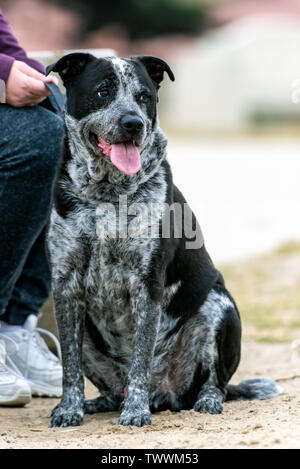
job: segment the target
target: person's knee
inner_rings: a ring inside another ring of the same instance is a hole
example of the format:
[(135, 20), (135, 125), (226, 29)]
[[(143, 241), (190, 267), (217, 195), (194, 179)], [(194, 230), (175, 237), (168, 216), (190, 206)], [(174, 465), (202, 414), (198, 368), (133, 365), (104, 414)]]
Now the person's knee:
[(10, 180), (11, 184), (15, 184), (15, 190), (22, 189), (18, 182), (22, 180), (23, 188), (32, 193), (40, 194), (38, 198), (41, 204), (48, 204), (51, 193), (61, 158), (62, 152), (63, 130), (63, 121), (61, 117), (40, 106), (35, 106), (31, 108), (23, 108), (17, 109), (3, 104), (4, 107), (0, 109), (1, 132), (0, 137), (0, 170), (5, 176), (5, 180)]

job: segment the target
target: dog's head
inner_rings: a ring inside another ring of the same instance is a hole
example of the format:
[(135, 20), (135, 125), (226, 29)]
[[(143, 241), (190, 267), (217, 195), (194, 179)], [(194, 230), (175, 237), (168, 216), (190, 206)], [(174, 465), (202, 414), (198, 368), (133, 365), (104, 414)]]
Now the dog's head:
[(112, 57), (98, 59), (91, 54), (83, 53), (72, 53), (63, 57), (53, 64), (47, 67), (47, 74), (53, 71), (59, 73), (66, 88), (67, 96), (66, 113), (71, 119), (76, 121), (82, 139), (92, 158), (103, 158), (105, 163), (113, 164), (120, 172), (130, 175), (137, 173), (143, 165), (143, 153), (149, 142), (157, 126), (157, 94), (165, 71), (173, 82), (174, 76), (168, 64), (161, 59), (149, 56), (139, 56), (128, 59)]

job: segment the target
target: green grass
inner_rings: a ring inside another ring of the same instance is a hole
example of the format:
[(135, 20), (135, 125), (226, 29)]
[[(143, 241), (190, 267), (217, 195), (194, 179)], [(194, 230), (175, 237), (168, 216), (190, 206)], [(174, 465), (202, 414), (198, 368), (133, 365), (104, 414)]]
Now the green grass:
[(300, 251), (300, 242), (292, 240), (282, 244), (276, 249), (275, 254), (281, 254), (286, 255), (284, 254), (299, 253)]
[(276, 342), (291, 341), (300, 337), (300, 242), (292, 241), (283, 244), (273, 251), (259, 257), (224, 265), (219, 267), (223, 274), (228, 288), (236, 299), (241, 315), (243, 327), (243, 339), (254, 339), (261, 342)]

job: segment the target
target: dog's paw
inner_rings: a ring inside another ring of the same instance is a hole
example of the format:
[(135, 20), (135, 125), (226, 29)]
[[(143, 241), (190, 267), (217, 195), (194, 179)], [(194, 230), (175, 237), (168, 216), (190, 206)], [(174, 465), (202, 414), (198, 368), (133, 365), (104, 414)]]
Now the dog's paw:
[(197, 400), (194, 406), (194, 410), (201, 413), (217, 414), (221, 414), (223, 411), (223, 406), (219, 399), (216, 399), (212, 397), (201, 397), (201, 398)]
[(139, 427), (141, 427), (147, 425), (151, 425), (152, 421), (152, 418), (151, 413), (149, 410), (137, 411), (129, 411), (123, 410), (119, 419), (119, 424), (124, 426), (133, 425)]
[(52, 410), (51, 417), (51, 427), (58, 427), (77, 426), (81, 424), (83, 419), (84, 414), (83, 410), (73, 407), (67, 407), (59, 404)]

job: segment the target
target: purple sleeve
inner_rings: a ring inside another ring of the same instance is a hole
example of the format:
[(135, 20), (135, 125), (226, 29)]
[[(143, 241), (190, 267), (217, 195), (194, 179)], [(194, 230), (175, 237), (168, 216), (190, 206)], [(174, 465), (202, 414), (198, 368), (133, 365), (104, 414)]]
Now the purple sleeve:
[(4, 80), (4, 82), (7, 82), (11, 67), (15, 59), (22, 61), (33, 68), (42, 73), (45, 74), (45, 69), (42, 64), (28, 57), (25, 51), (19, 44), (17, 40), (13, 34), (2, 11), (0, 9), (0, 79)]

